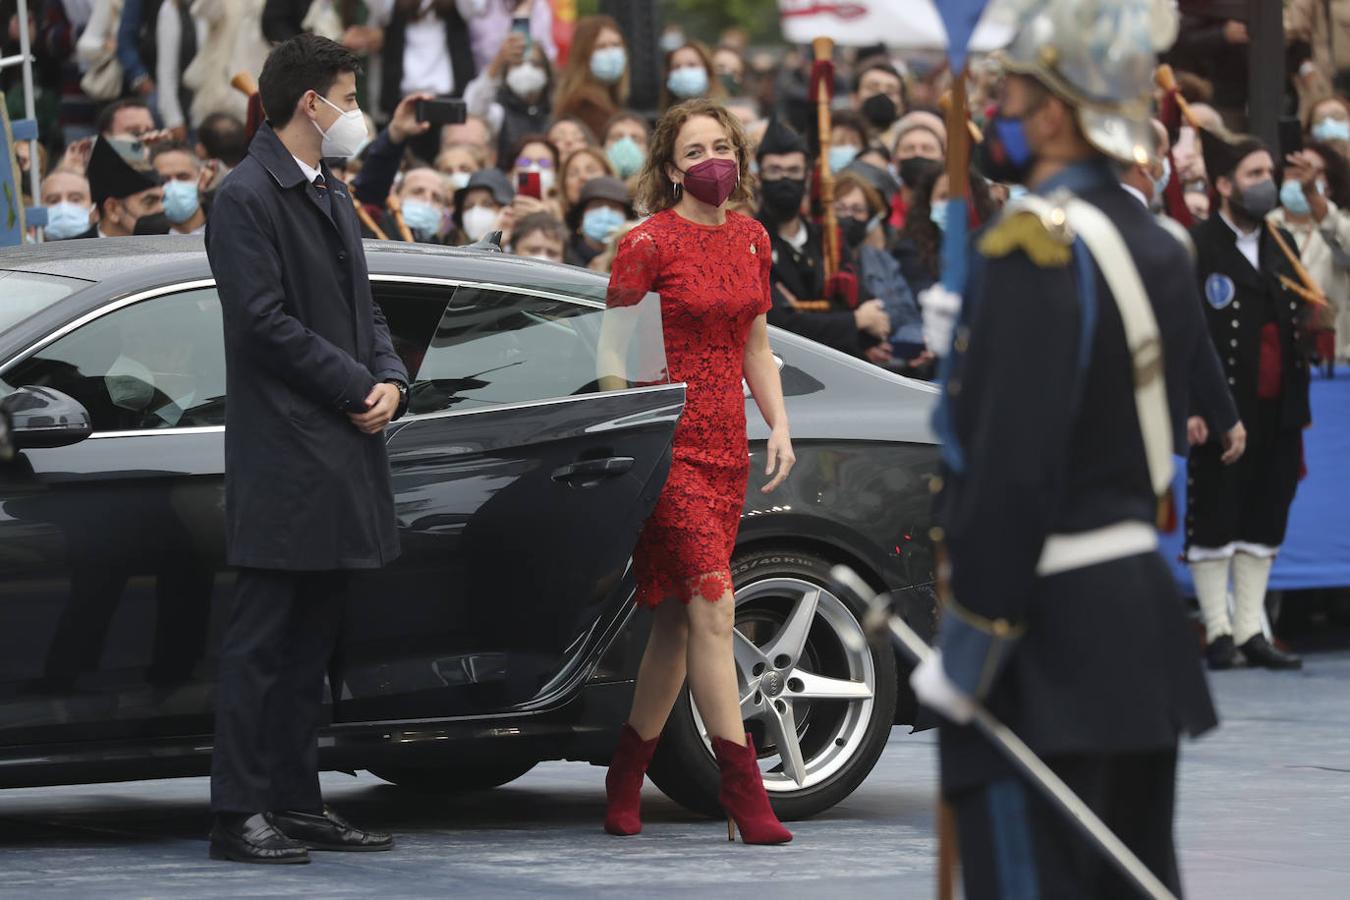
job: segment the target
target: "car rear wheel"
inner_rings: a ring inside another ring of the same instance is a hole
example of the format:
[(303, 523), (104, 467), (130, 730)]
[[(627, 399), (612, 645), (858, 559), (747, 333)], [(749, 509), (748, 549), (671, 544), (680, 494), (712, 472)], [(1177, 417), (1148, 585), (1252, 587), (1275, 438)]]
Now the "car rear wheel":
[(506, 784), (524, 775), (537, 764), (537, 760), (504, 760), (495, 762), (479, 762), (464, 764), (450, 763), (436, 767), (412, 766), (390, 766), (371, 769), (372, 774), (399, 787), (436, 793), (458, 793), (492, 789)]
[[(894, 657), (887, 647), (868, 643), (860, 623), (863, 612), (830, 591), (829, 562), (813, 554), (795, 551), (754, 551), (732, 561), (736, 595), (736, 630), (734, 644), (743, 717), (757, 747), (766, 790), (777, 813), (783, 819), (805, 819), (837, 804), (853, 792), (873, 768), (888, 739), (895, 711), (897, 676)], [(689, 809), (712, 816), (721, 815), (717, 796), (720, 779), (706, 731), (686, 688), (677, 701), (650, 768), (651, 778), (667, 796)]]

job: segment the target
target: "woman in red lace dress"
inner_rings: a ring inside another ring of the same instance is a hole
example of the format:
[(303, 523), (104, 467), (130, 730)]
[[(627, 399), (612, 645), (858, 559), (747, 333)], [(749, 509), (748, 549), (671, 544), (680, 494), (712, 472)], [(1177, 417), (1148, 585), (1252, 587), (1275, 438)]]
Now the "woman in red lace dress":
[(770, 809), (750, 736), (744, 732), (733, 653), (734, 603), (730, 564), (749, 474), (743, 376), (772, 433), (767, 446), (766, 493), (784, 481), (794, 462), (780, 379), (768, 342), (765, 314), (770, 308), (770, 241), (763, 227), (753, 218), (725, 210), (728, 199), (749, 200), (747, 141), (736, 118), (717, 104), (696, 99), (671, 108), (655, 128), (636, 201), (652, 215), (623, 239), (613, 264), (608, 299), (611, 306), (634, 304), (651, 290), (660, 294), (667, 361), (671, 380), (687, 383), (686, 406), (674, 438), (672, 467), (662, 495), (639, 540), (635, 555), (639, 604), (653, 608), (653, 627), (638, 676), (632, 709), (607, 775), (607, 831), (618, 835), (640, 832), (639, 795), (645, 771), (669, 714), (686, 679), (712, 741), (722, 775), (720, 799), (728, 815), (729, 838), (734, 836), (733, 819), (746, 843), (784, 843), (792, 838)]

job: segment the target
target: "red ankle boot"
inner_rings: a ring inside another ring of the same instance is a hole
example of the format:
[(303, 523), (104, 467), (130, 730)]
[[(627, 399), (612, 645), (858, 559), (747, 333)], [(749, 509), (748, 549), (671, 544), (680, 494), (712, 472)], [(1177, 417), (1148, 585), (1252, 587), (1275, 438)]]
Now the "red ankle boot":
[(746, 746), (740, 746), (721, 738), (713, 737), (712, 744), (721, 772), (721, 786), (718, 799), (728, 816), (728, 840), (734, 842), (736, 826), (740, 829), (742, 841), (747, 844), (780, 844), (792, 841), (792, 834), (781, 825), (770, 805), (757, 762), (757, 754), (750, 734), (745, 734)]
[(607, 809), (604, 828), (608, 833), (620, 836), (640, 834), (642, 826), (640, 816), (640, 793), (646, 771), (658, 743), (659, 736), (646, 741), (628, 724), (624, 724), (606, 776)]

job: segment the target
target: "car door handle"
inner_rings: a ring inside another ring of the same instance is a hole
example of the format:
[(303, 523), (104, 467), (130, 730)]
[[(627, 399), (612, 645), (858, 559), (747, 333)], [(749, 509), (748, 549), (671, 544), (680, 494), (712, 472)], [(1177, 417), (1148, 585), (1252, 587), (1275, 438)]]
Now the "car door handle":
[(629, 457), (611, 457), (599, 459), (585, 460), (562, 466), (553, 471), (551, 476), (554, 481), (563, 481), (575, 483), (597, 483), (601, 480), (616, 477), (630, 471), (636, 459)]

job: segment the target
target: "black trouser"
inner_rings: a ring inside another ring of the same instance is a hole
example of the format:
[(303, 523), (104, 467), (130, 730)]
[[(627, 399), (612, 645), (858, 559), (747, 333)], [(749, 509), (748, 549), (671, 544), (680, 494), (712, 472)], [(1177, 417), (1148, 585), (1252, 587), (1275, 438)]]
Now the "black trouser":
[[(1140, 896), (1095, 846), (1089, 844), (1039, 793), (1014, 775), (950, 796), (957, 821), (966, 900), (1034, 900), (1038, 898), (1133, 898)], [(1046, 762), (1068, 785), (1175, 895), (1182, 896), (1173, 839), (1176, 751), (1160, 752), (1047, 758)]]
[(344, 607), (348, 572), (298, 572), (240, 569), (233, 604), (222, 642), (216, 696), (216, 721), (211, 780), (211, 805), (214, 812), (252, 813), (281, 810), (321, 811), (322, 807), (317, 768), (317, 732), (320, 725), (324, 675), (333, 652)]

